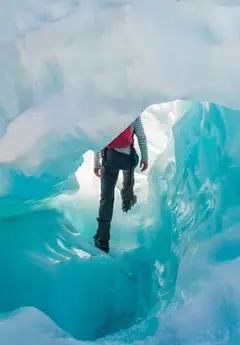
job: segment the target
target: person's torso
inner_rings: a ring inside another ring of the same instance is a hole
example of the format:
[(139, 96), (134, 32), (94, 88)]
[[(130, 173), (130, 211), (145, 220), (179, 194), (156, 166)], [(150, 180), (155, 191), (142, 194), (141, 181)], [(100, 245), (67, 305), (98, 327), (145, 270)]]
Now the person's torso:
[[(114, 150), (116, 150), (118, 152), (125, 154), (130, 155), (131, 151), (131, 145), (128, 145), (122, 148), (114, 148)], [(132, 133), (134, 133), (134, 127), (135, 129), (134, 123), (131, 125)]]

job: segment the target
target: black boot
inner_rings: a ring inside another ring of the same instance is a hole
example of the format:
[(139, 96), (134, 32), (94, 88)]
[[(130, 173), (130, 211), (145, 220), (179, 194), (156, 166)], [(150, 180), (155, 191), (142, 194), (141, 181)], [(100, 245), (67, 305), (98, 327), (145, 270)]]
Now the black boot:
[(94, 237), (94, 241), (95, 247), (96, 247), (104, 252), (108, 254), (109, 252), (109, 243), (107, 242), (104, 243), (103, 241), (99, 239), (98, 235), (96, 234)]
[(103, 251), (107, 253), (109, 252), (110, 231), (111, 224), (110, 221), (106, 220), (102, 220), (98, 217), (97, 219), (98, 223), (98, 228), (95, 236), (94, 237), (94, 242), (96, 247)]
[(130, 200), (126, 200), (122, 199), (122, 208), (123, 212), (127, 212), (126, 213), (137, 203), (137, 196), (133, 194), (131, 199)]

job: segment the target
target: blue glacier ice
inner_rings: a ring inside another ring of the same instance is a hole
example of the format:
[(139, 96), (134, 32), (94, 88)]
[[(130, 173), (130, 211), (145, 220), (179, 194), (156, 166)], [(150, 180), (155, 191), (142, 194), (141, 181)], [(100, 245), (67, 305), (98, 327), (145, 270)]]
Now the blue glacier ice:
[[(0, 5), (0, 261), (0, 345), (49, 345), (102, 344), (221, 345), (238, 345), (240, 341), (240, 280), (238, 276), (240, 249), (239, 223), (240, 219), (240, 154), (239, 150), (240, 112), (240, 37), (240, 6), (237, 0), (211, 0), (198, 2), (183, 0), (57, 0), (3, 0)], [(121, 180), (117, 184), (115, 209), (112, 230), (111, 246), (116, 258), (100, 254), (91, 244), (96, 225), (96, 218), (99, 196), (99, 182), (92, 173), (93, 151), (102, 147), (141, 113), (148, 140), (150, 163), (149, 170), (142, 174), (137, 168), (135, 189), (139, 202), (129, 214), (122, 214), (119, 195)]]

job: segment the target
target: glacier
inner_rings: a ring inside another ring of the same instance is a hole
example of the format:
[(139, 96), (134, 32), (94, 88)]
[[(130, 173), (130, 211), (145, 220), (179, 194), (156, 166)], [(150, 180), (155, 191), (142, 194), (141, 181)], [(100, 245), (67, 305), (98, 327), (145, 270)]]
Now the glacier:
[[(64, 0), (7, 0), (0, 3), (0, 234), (0, 256), (1, 268), (0, 291), (0, 345), (109, 344), (131, 343), (135, 344), (224, 345), (238, 345), (240, 340), (240, 294), (238, 272), (240, 251), (239, 230), (240, 162), (238, 141), (240, 76), (239, 63), (240, 3), (236, 0), (178, 0)], [(148, 171), (142, 174), (137, 168), (135, 188), (139, 202), (130, 214), (124, 215), (120, 209), (120, 179), (117, 186), (111, 245), (118, 255), (116, 260), (98, 253), (91, 244), (95, 230), (99, 193), (99, 181), (92, 175), (93, 151), (100, 149), (141, 113), (148, 140), (150, 163)]]

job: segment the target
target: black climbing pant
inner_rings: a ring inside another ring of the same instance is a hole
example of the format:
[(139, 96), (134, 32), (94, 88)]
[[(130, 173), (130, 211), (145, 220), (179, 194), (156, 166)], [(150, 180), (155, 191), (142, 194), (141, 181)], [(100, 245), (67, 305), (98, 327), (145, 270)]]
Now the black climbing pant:
[(101, 169), (101, 194), (98, 218), (98, 225), (97, 234), (98, 238), (104, 242), (108, 242), (110, 238), (110, 231), (114, 205), (114, 196), (115, 188), (118, 178), (120, 169), (123, 171), (123, 180), (121, 192), (122, 202), (126, 201), (131, 200), (133, 196), (134, 178), (134, 170), (138, 163), (139, 159), (135, 149), (132, 149), (132, 153), (129, 155), (119, 152), (113, 149), (107, 149), (104, 156), (103, 163)]

